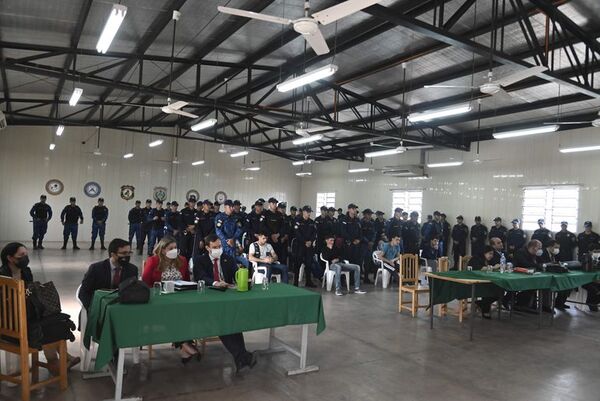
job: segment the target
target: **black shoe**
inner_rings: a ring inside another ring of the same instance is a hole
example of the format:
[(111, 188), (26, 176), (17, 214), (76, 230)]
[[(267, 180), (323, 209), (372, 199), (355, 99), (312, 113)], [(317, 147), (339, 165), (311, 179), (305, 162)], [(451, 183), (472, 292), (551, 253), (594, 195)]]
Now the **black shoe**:
[(76, 245), (74, 245), (73, 248), (73, 250), (80, 250), (80, 248)]
[(590, 312), (598, 312), (598, 306), (596, 305), (589, 305)]
[(363, 281), (364, 284), (372, 284), (372, 281), (368, 278), (364, 278)]
[(95, 248), (93, 245), (89, 247), (89, 250), (94, 250)]
[(555, 305), (555, 308), (562, 310), (570, 309), (570, 306), (565, 304), (561, 304), (563, 305)]
[(307, 281), (305, 285), (305, 287), (310, 288), (316, 288), (316, 285), (311, 281)]
[(38, 249), (38, 247), (36, 243), (34, 241), (33, 245), (33, 249), (36, 250)]
[(67, 244), (63, 245), (60, 249), (62, 250), (66, 250), (66, 245)]
[(43, 247), (41, 240), (38, 244), (38, 249), (42, 250), (46, 248)]
[(257, 363), (257, 356), (256, 352), (252, 352), (252, 353), (247, 352), (242, 358), (236, 362), (236, 373), (238, 373), (247, 368), (252, 369)]
[(553, 314), (555, 313), (553, 308), (548, 307), (544, 306), (543, 308), (542, 306), (542, 311), (547, 313), (551, 313)]
[(107, 250), (107, 249), (103, 244), (100, 249), (103, 250)]

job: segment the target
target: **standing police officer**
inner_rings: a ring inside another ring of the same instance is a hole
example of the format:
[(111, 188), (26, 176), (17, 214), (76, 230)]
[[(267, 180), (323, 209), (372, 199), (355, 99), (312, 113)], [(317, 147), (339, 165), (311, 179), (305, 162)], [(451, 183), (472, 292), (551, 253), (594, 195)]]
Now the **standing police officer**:
[(88, 250), (94, 250), (95, 240), (99, 234), (101, 245), (101, 250), (106, 250), (104, 243), (105, 234), (106, 226), (106, 222), (109, 213), (108, 209), (104, 204), (104, 199), (99, 197), (97, 205), (93, 207), (92, 212), (92, 230), (91, 245)]
[(215, 216), (211, 210), (212, 206), (212, 202), (206, 198), (201, 204), (201, 211), (196, 213), (195, 227), (192, 232), (195, 233), (194, 238), (194, 245), (193, 256), (206, 252), (206, 248), (204, 242), (204, 240), (207, 236), (215, 233)]
[(52, 210), (50, 206), (46, 203), (47, 195), (40, 195), (40, 202), (34, 204), (30, 211), (30, 215), (33, 220), (33, 249), (44, 249), (42, 244), (45, 233), (46, 235), (48, 222), (52, 217)]
[[(293, 229), (293, 225), (291, 225), (291, 218), (286, 214), (287, 204), (286, 202), (280, 202), (277, 206), (277, 210), (283, 218), (283, 224), (281, 230), (281, 236), (279, 240), (282, 253), (278, 255), (279, 260), (284, 264), (288, 265), (288, 257), (289, 253), (288, 249), (290, 242), (290, 236)], [(295, 220), (292, 222), (295, 223)]]
[(561, 262), (570, 261), (574, 260), (574, 251), (577, 246), (577, 238), (574, 233), (567, 230), (568, 222), (564, 221), (561, 224), (561, 230), (555, 234), (555, 240), (559, 243), (560, 247), (560, 251), (557, 256), (557, 260)]
[(145, 206), (142, 210), (142, 218), (143, 218), (141, 226), (141, 241), (137, 243), (138, 249), (138, 254), (142, 255), (143, 251), (144, 243), (147, 238), (149, 243), (150, 239), (150, 234), (152, 230), (152, 221), (147, 218), (152, 210), (151, 206), (152, 202), (149, 198), (145, 202)]
[[(402, 249), (405, 254), (417, 254), (418, 256), (419, 252), (421, 229), (420, 225), (418, 221), (419, 213), (413, 210), (410, 214), (410, 219), (404, 224), (402, 232)], [(392, 240), (389, 237), (388, 240)]]
[(317, 217), (314, 220), (317, 230), (317, 235), (316, 252), (320, 253), (324, 246), (325, 237), (328, 233), (326, 232), (327, 228), (328, 214), (328, 210), (327, 206), (321, 206), (320, 209), (321, 214)]
[(184, 207), (180, 212), (181, 216), (182, 229), (181, 240), (181, 254), (189, 260), (193, 257), (195, 247), (196, 229), (196, 224), (197, 212), (195, 209), (196, 199), (194, 196), (190, 196)]
[(544, 249), (545, 248), (547, 247), (547, 242), (552, 239), (552, 235), (551, 231), (544, 227), (545, 222), (544, 219), (539, 218), (537, 222), (539, 226), (540, 227), (536, 230), (535, 230), (532, 236), (532, 240), (539, 240), (542, 244)]
[(600, 236), (596, 233), (592, 231), (592, 225), (591, 221), (586, 221), (584, 224), (584, 232), (580, 233), (577, 238), (578, 250), (578, 258), (580, 261), (584, 253), (588, 253), (593, 250), (600, 248)]
[(174, 237), (176, 241), (178, 248), (181, 249), (182, 245), (182, 238), (183, 220), (181, 214), (178, 210), (178, 206), (179, 206), (177, 201), (171, 201), (170, 209), (166, 211), (165, 218), (165, 229), (166, 233)]
[(471, 255), (475, 256), (482, 255), (488, 235), (488, 230), (486, 226), (481, 223), (481, 216), (476, 216), (474, 220), (476, 224), (471, 227)]
[(371, 209), (368, 208), (363, 211), (363, 219), (361, 220), (362, 238), (361, 242), (363, 281), (366, 285), (371, 283), (368, 276), (371, 270), (372, 260), (371, 256), (375, 242), (376, 236), (375, 226), (372, 217), (373, 213)]
[(403, 209), (399, 207), (395, 208), (393, 217), (388, 220), (385, 229), (385, 234), (388, 239), (395, 237), (393, 236), (398, 236), (402, 237), (402, 230), (404, 223), (402, 219), (402, 215)]
[(452, 229), (452, 233), (451, 235), (453, 243), (452, 249), (454, 262), (453, 266), (456, 270), (458, 268), (459, 264), (460, 257), (465, 256), (466, 252), (467, 239), (469, 235), (469, 230), (468, 226), (464, 224), (464, 219), (462, 215), (456, 217), (457, 223)]
[(141, 206), (141, 201), (137, 200), (135, 202), (135, 206), (129, 211), (128, 215), (129, 229), (129, 234), (128, 236), (130, 245), (131, 247), (134, 234), (136, 239), (136, 245), (138, 248), (141, 240), (141, 226), (144, 219)]
[(299, 273), (301, 265), (304, 264), (305, 268), (305, 287), (315, 287), (315, 285), (312, 281), (312, 268), (314, 260), (314, 242), (317, 237), (317, 231), (315, 223), (310, 217), (312, 210), (310, 206), (307, 205), (302, 208), (302, 216), (297, 219), (294, 227), (295, 235), (296, 258), (294, 270), (294, 278), (293, 285), (298, 286), (299, 282)]
[(273, 247), (276, 254), (281, 256), (284, 252), (281, 240), (283, 236), (282, 231), (284, 227), (284, 216), (277, 210), (278, 200), (271, 196), (268, 201), (269, 209), (264, 212), (266, 233), (268, 236), (268, 241)]
[(443, 246), (442, 253), (443, 256), (448, 256), (450, 247), (451, 227), (450, 223), (447, 221), (447, 217), (445, 213), (440, 213), (440, 223), (441, 227), (440, 242), (443, 242)]
[(258, 240), (257, 234), (261, 232), (266, 232), (264, 210), (263, 211), (264, 204), (259, 198), (254, 204), (253, 210), (249, 213), (246, 220), (247, 244), (242, 244), (246, 250), (250, 243), (252, 243)]
[(362, 227), (359, 219), (357, 215), (358, 206), (352, 203), (348, 205), (348, 211), (341, 223), (341, 235), (345, 243), (345, 251), (346, 259), (352, 264), (361, 265), (362, 254), (361, 251)]
[(507, 228), (502, 224), (502, 220), (499, 216), (494, 219), (494, 226), (489, 230), (488, 239), (494, 238), (498, 238), (501, 240), (503, 244), (507, 244)]
[[(374, 248), (376, 248), (380, 240), (381, 241), (382, 240), (385, 233), (385, 227), (386, 223), (383, 212), (379, 210), (375, 212), (376, 218), (374, 222), (374, 226), (376, 234), (375, 245), (374, 243)], [(374, 252), (377, 249), (373, 249)]]
[(507, 259), (511, 261), (514, 256), (515, 252), (524, 247), (527, 241), (527, 235), (520, 227), (520, 220), (516, 218), (512, 220), (512, 228), (508, 231), (506, 243), (507, 247)]
[(147, 219), (151, 224), (147, 255), (152, 257), (155, 244), (164, 236), (165, 218), (165, 211), (163, 208), (163, 201), (157, 199), (155, 203), (155, 208), (151, 209), (148, 215)]
[(224, 203), (224, 211), (219, 213), (215, 218), (215, 232), (222, 242), (223, 252), (231, 257), (235, 260), (237, 260), (237, 243), (241, 240), (242, 230), (238, 223), (237, 219), (233, 213), (233, 200), (227, 199)]
[(77, 245), (78, 223), (83, 225), (83, 215), (81, 209), (76, 204), (76, 198), (74, 197), (69, 198), (70, 204), (63, 209), (61, 213), (61, 221), (64, 227), (63, 232), (63, 245), (60, 249), (65, 250), (70, 235), (72, 239), (73, 243), (73, 249), (78, 250), (80, 249)]

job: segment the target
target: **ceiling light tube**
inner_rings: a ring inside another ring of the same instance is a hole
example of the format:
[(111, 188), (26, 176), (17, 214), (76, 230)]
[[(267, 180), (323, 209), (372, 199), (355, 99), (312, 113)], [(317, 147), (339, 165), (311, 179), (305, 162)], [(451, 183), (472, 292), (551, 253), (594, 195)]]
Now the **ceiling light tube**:
[(461, 161), (456, 161), (454, 162), (449, 162), (435, 163), (431, 163), (427, 164), (427, 167), (431, 168), (450, 167), (461, 166), (465, 162)]
[(559, 129), (559, 125), (548, 125), (544, 126), (523, 129), (503, 132), (494, 133), (493, 136), (496, 139), (503, 139), (524, 136), (540, 134), (555, 132)]
[(150, 145), (147, 146), (152, 147), (156, 147), (161, 145), (164, 141), (161, 139), (157, 139), (159, 140), (156, 140), (148, 144)]
[(61, 125), (58, 126), (56, 130), (56, 136), (62, 136), (63, 132), (64, 132), (65, 126), (61, 124)]
[(106, 53), (109, 47), (124, 19), (127, 12), (127, 7), (123, 5), (119, 4), (113, 4), (110, 14), (98, 41), (96, 48), (99, 53)]
[(191, 166), (196, 166), (204, 164), (206, 162), (203, 160), (199, 160), (191, 163), (193, 165)]
[(328, 77), (332, 75), (337, 71), (338, 67), (334, 64), (330, 64), (325, 66), (306, 73), (298, 77), (288, 80), (277, 85), (277, 90), (280, 92), (285, 92), (299, 87), (324, 78)]
[(453, 106), (439, 109), (431, 110), (419, 113), (413, 113), (408, 116), (408, 120), (412, 122), (416, 122), (427, 121), (434, 119), (439, 118), (456, 115), (463, 114), (471, 111), (471, 104), (463, 104), (461, 105)]
[(123, 158), (126, 159), (132, 158), (134, 155), (134, 153), (127, 153), (123, 155)]
[(357, 168), (353, 169), (348, 169), (348, 173), (356, 173), (367, 172), (371, 170), (368, 168)]
[(296, 139), (291, 142), (295, 145), (300, 145), (317, 141), (321, 140), (323, 137), (322, 133), (310, 136)]
[(69, 101), (69, 105), (71, 106), (75, 106), (78, 102), (83, 92), (83, 89), (79, 88), (74, 88), (73, 92)]
[(299, 172), (295, 174), (297, 175), (295, 176), (303, 177), (308, 176), (312, 176), (312, 172)]
[(258, 166), (251, 166), (253, 167), (248, 167), (242, 168), (242, 171), (258, 171), (262, 168)]
[(600, 145), (597, 145), (593, 146), (585, 146), (579, 147), (565, 148), (559, 149), (559, 152), (564, 153), (571, 153), (580, 152), (591, 151), (600, 150)]
[(306, 164), (310, 164), (314, 162), (314, 159), (303, 159), (305, 160), (300, 160), (292, 162), (292, 165), (297, 166)]
[(299, 128), (295, 130), (296, 134), (303, 136), (309, 135), (313, 133), (324, 131), (332, 129), (332, 127), (328, 126), (315, 126), (317, 127), (305, 128)]
[(51, 150), (51, 151), (55, 149), (56, 146), (55, 143), (51, 143), (49, 146), (49, 150)]
[(241, 151), (239, 152), (230, 154), (230, 157), (234, 158), (248, 155), (250, 153), (247, 151)]
[(217, 123), (217, 119), (213, 118), (209, 118), (211, 119), (204, 120), (191, 126), (191, 130), (193, 131), (197, 131), (208, 128), (213, 126)]
[(388, 149), (379, 151), (365, 153), (365, 157), (370, 158), (374, 157), (387, 156), (397, 154), (399, 153), (396, 148), (392, 149)]

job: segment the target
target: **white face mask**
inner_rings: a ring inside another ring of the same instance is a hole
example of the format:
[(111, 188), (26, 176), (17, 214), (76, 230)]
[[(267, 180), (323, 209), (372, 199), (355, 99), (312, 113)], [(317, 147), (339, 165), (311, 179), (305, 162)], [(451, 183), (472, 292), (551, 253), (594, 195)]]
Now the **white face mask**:
[(221, 256), (223, 252), (223, 250), (222, 248), (212, 249), (211, 247), (210, 251), (210, 255), (212, 259), (219, 259)]
[(177, 258), (179, 252), (177, 248), (175, 248), (166, 252), (166, 256), (167, 258), (172, 260)]
[(552, 252), (554, 255), (558, 255), (560, 251), (560, 249), (558, 248), (553, 248)]
[(536, 251), (536, 256), (538, 256), (538, 257), (543, 255), (543, 251), (540, 249)]

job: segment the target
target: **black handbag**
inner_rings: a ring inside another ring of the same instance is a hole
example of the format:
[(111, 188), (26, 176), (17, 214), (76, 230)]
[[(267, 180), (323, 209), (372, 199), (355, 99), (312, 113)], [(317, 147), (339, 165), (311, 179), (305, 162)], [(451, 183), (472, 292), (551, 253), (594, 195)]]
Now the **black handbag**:
[(28, 314), (32, 313), (31, 319), (40, 319), (61, 313), (61, 306), (60, 297), (56, 288), (52, 281), (42, 284), (36, 281), (27, 285), (26, 295), (29, 306), (28, 307)]
[(118, 293), (118, 302), (124, 304), (141, 304), (148, 303), (150, 298), (150, 290), (146, 283), (137, 279), (137, 277), (130, 277), (124, 281), (119, 284)]

